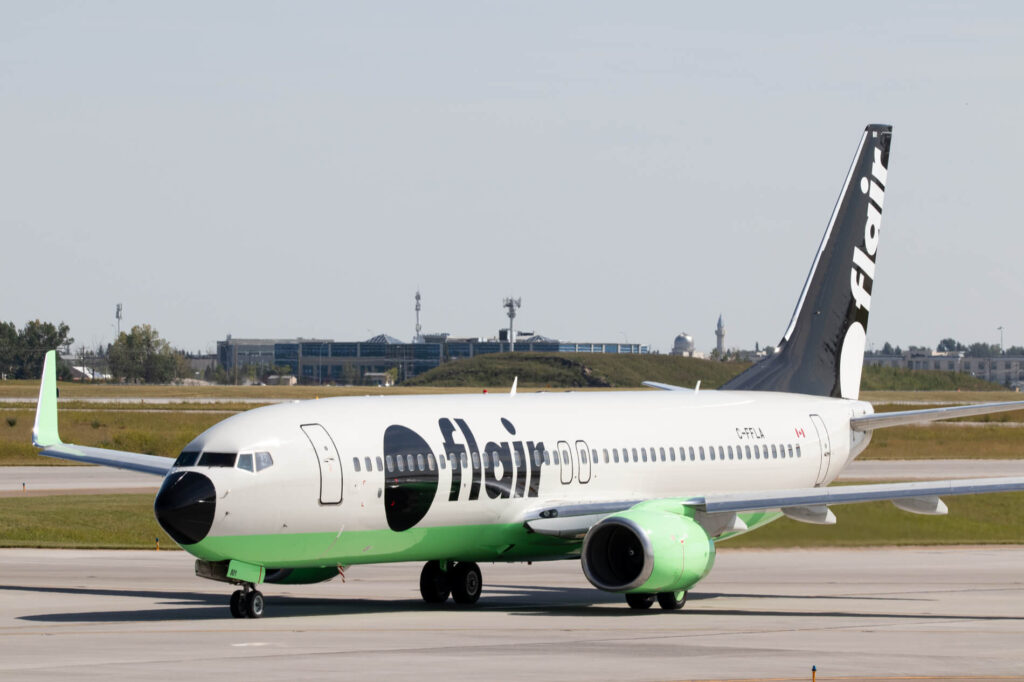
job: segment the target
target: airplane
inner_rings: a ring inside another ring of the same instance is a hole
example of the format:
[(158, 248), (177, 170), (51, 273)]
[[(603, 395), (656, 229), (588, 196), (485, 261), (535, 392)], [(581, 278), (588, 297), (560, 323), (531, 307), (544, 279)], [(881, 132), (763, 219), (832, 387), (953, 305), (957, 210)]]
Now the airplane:
[(308, 584), (332, 579), (344, 566), (390, 562), (424, 562), (419, 588), (426, 603), (476, 603), (483, 584), (478, 562), (524, 562), (561, 559), (580, 560), (583, 574), (597, 589), (622, 594), (632, 609), (681, 609), (690, 590), (713, 569), (718, 543), (785, 517), (812, 524), (835, 524), (833, 505), (883, 500), (914, 514), (946, 514), (941, 496), (1024, 490), (1024, 477), (829, 487), (843, 469), (867, 448), (874, 429), (1024, 408), (1024, 402), (1004, 402), (875, 414), (859, 391), (893, 127), (874, 123), (865, 129), (787, 329), (774, 352), (714, 391), (648, 382), (655, 390), (578, 393), (517, 393), (497, 394), (329, 398), (261, 407), (229, 417), (193, 439), (176, 459), (65, 443), (59, 437), (54, 351), (46, 355), (32, 439), (42, 455), (150, 473), (164, 478), (153, 505), (157, 521), (182, 548), (196, 557), (196, 575), (237, 586), (229, 601), (231, 616), (257, 618), (266, 610), (260, 584)]

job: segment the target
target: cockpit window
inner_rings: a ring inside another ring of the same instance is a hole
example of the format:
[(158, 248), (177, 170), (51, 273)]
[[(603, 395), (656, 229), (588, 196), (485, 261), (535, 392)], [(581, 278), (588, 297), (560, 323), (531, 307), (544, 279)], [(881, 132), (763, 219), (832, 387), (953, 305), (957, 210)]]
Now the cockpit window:
[(199, 455), (199, 451), (183, 451), (175, 461), (173, 466), (178, 467), (186, 467), (194, 465)]
[(238, 457), (237, 467), (250, 472), (254, 471), (253, 466), (253, 454), (240, 454)]
[(274, 462), (269, 452), (257, 452), (255, 455), (255, 463), (257, 472), (261, 471), (269, 467), (273, 466)]
[(217, 467), (234, 467), (237, 454), (234, 453), (203, 452), (198, 463), (199, 466)]

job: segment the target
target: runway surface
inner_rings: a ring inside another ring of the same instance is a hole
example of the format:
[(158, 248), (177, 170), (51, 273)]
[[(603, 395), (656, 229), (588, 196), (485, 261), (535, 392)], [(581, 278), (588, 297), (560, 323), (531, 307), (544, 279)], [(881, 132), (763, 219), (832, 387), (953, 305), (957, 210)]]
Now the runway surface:
[[(16, 467), (0, 467), (0, 497), (22, 493), (22, 482), (29, 494), (132, 492), (156, 491), (161, 482), (161, 477), (103, 467), (20, 466)], [(902, 461), (858, 461), (851, 464), (843, 473), (839, 480), (934, 480), (952, 478), (1014, 476), (1024, 476), (1024, 459), (1018, 460), (924, 460)]]
[(576, 561), (539, 564), (483, 564), (484, 596), (474, 608), (427, 607), (417, 595), (418, 564), (350, 567), (346, 580), (308, 586), (265, 586), (267, 616), (260, 620), (230, 619), (226, 604), (230, 586), (194, 578), (191, 558), (183, 552), (0, 550), (0, 679), (250, 679), (283, 680), (324, 678), (357, 679), (662, 680), (759, 678), (810, 679), (811, 665), (817, 665), (819, 679), (912, 676), (933, 680), (970, 676), (1024, 676), (1024, 548), (925, 548), (789, 551), (730, 550), (723, 545), (715, 568), (680, 612), (630, 611), (619, 597), (590, 588)]

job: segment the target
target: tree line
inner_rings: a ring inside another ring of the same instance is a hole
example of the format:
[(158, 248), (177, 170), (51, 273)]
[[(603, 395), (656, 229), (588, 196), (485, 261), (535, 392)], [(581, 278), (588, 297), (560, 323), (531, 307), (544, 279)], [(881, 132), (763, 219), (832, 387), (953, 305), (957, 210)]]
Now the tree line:
[[(992, 344), (981, 342), (964, 344), (953, 338), (944, 338), (936, 345), (936, 352), (961, 352), (967, 357), (985, 358), (1003, 355), (1024, 355), (1024, 347), (1018, 346), (1012, 346), (1003, 350), (999, 344)], [(878, 353), (884, 355), (902, 355), (905, 351), (899, 346), (894, 346), (887, 341)], [(930, 352), (931, 349), (917, 346), (909, 346), (907, 350), (911, 352), (915, 351)]]
[[(116, 381), (155, 383), (167, 383), (193, 375), (186, 354), (173, 348), (148, 324), (134, 326), (129, 332), (121, 332), (114, 342), (98, 349), (95, 355), (106, 360), (112, 379)], [(67, 353), (74, 341), (68, 325), (63, 322), (57, 324), (35, 320), (27, 323), (19, 330), (13, 322), (0, 322), (0, 373), (6, 379), (37, 379), (41, 376), (43, 361), (47, 351), (56, 349)], [(64, 381), (72, 377), (71, 367), (61, 359), (58, 363), (58, 377)], [(82, 356), (86, 354), (83, 348), (77, 353)]]

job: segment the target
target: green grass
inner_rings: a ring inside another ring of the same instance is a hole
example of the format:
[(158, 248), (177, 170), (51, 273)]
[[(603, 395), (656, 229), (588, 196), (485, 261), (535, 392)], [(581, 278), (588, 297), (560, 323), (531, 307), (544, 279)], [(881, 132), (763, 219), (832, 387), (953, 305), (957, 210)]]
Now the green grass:
[[(760, 529), (723, 543), (722, 547), (784, 548), (789, 547), (838, 547), (892, 545), (1018, 544), (1024, 540), (1024, 493), (959, 496), (944, 498), (951, 512), (945, 517), (926, 517), (900, 511), (887, 502), (834, 506), (838, 521), (837, 526), (816, 526), (783, 519)], [(148, 494), (84, 495), (0, 498), (0, 547), (111, 548), (153, 548), (155, 537), (160, 537), (161, 549), (177, 548), (156, 523), (152, 511), (153, 496)]]
[(491, 386), (508, 387), (518, 375), (520, 386), (571, 388), (625, 388), (638, 387), (646, 380), (691, 387), (699, 380), (707, 388), (717, 387), (747, 367), (745, 363), (725, 363), (700, 359), (661, 355), (624, 355), (581, 353), (502, 353), (452, 361), (406, 382), (405, 386), (451, 387), (456, 386)]
[(862, 460), (955, 459), (1024, 459), (1024, 428), (1001, 426), (997, 424), (975, 426), (952, 423), (936, 423), (924, 426), (895, 427), (876, 430), (866, 451), (858, 458)]
[(900, 368), (868, 366), (863, 369), (861, 384), (861, 391), (996, 391), (1005, 393), (1010, 391), (999, 384), (989, 382), (965, 373), (948, 372), (936, 370), (913, 370)]
[[(185, 445), (203, 431), (230, 415), (200, 412), (196, 413), (175, 411), (157, 412), (125, 411), (115, 412), (98, 410), (61, 412), (60, 417), (60, 434), (63, 441), (79, 444), (165, 456), (177, 456)], [(31, 431), (34, 420), (34, 410), (4, 410), (3, 415), (18, 419), (16, 425), (12, 427), (0, 420), (0, 466), (62, 464), (60, 460), (37, 456), (37, 450), (31, 444)]]
[(153, 494), (124, 494), (120, 495), (87, 495), (6, 497), (0, 499), (0, 547), (99, 548), (126, 549), (155, 548), (155, 538), (160, 537), (160, 549), (178, 549), (176, 545), (157, 524), (153, 514)]
[(818, 526), (782, 519), (763, 528), (722, 543), (722, 547), (780, 548), (785, 547), (840, 547), (882, 545), (1014, 544), (1024, 543), (1024, 493), (1003, 493), (973, 496), (956, 496), (943, 498), (949, 509), (949, 516), (923, 516), (900, 511), (888, 502), (841, 505), (832, 508), (837, 517), (836, 526)]

